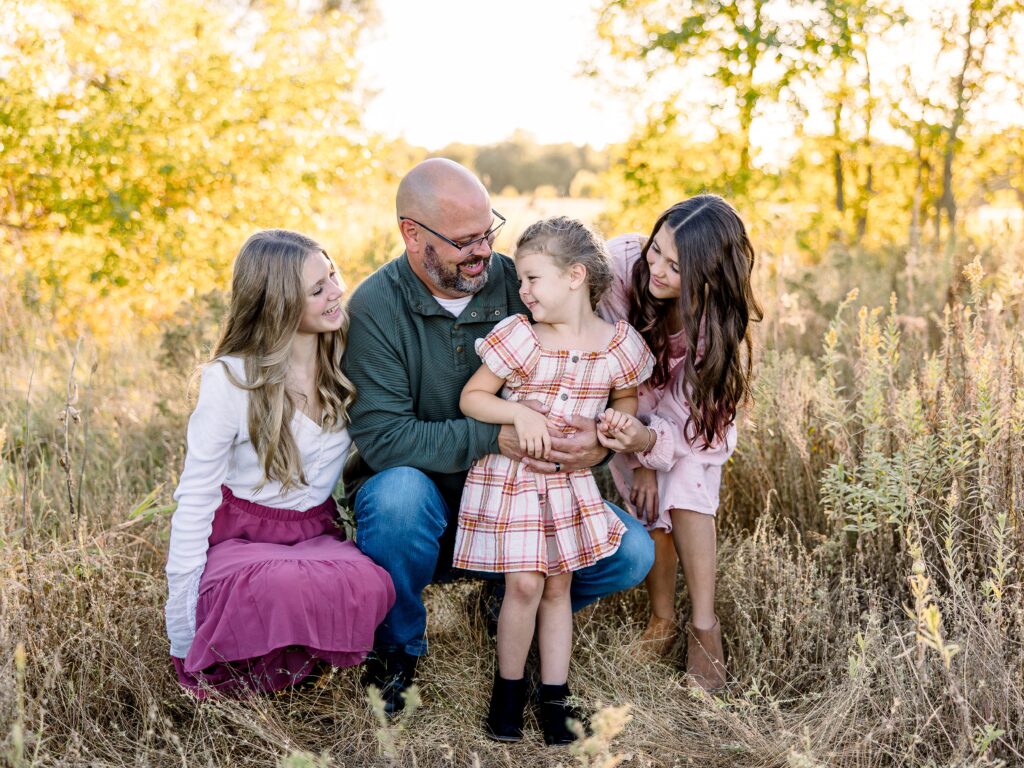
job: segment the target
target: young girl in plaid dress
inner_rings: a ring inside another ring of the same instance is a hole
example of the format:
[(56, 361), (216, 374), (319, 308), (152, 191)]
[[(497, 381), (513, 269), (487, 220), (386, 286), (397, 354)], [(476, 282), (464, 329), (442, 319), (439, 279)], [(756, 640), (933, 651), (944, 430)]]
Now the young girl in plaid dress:
[[(626, 322), (608, 323), (594, 312), (611, 279), (608, 253), (599, 238), (578, 221), (560, 217), (535, 223), (524, 232), (516, 246), (516, 267), (521, 280), (520, 295), (536, 321), (532, 325), (525, 315), (510, 316), (476, 345), (483, 364), (463, 389), (460, 405), (465, 415), (490, 423), (515, 425), (523, 454), (545, 460), (551, 447), (549, 429), (568, 436), (573, 431), (568, 421), (574, 416), (601, 417), (601, 429), (610, 435), (638, 410), (637, 387), (650, 376), (654, 359), (640, 335)], [(521, 739), (526, 694), (525, 660), (537, 625), (541, 661), (541, 722), (547, 744), (563, 744), (576, 738), (566, 725), (567, 717), (579, 717), (567, 704), (567, 678), (572, 638), (570, 591), (572, 573), (616, 552), (625, 527), (605, 505), (592, 475), (587, 469), (550, 474), (533, 471), (518, 460), (492, 453), (477, 462), (469, 472), (460, 509), (454, 561), (455, 568), (506, 573), (506, 591), (497, 626), (498, 665), (487, 721), (488, 736), (511, 742)], [(545, 415), (523, 403), (536, 400), (545, 407)]]

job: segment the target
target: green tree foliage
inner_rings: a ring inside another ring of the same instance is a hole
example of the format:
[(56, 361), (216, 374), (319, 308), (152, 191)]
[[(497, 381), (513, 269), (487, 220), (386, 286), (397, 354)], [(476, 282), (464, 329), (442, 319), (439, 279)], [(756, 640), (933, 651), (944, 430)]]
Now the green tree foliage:
[[(629, 84), (639, 103), (648, 105), (647, 120), (611, 155), (611, 227), (629, 227), (682, 196), (703, 190), (718, 192), (755, 211), (785, 210), (796, 224), (791, 234), (809, 261), (816, 262), (836, 243), (907, 250), (915, 254), (943, 241), (951, 249), (964, 217), (956, 215), (960, 198), (970, 207), (989, 200), (994, 192), (1020, 189), (1019, 161), (1006, 149), (1020, 129), (997, 121), (999, 98), (1018, 100), (1024, 86), (1014, 32), (1024, 29), (1024, 4), (1017, 0), (953, 0), (927, 7), (898, 0), (805, 0), (801, 3), (640, 0), (607, 0), (597, 14), (597, 30), (602, 45), (592, 64), (592, 73)], [(773, 134), (772, 149), (755, 154), (751, 139), (760, 131), (762, 136)], [(942, 265), (946, 278), (956, 282), (957, 264)], [(904, 269), (898, 255), (892, 274)]]
[(686, 136), (679, 127), (683, 119), (674, 109), (661, 105), (654, 110), (628, 141), (612, 149), (607, 185), (609, 198), (606, 230), (611, 231), (646, 231), (654, 219), (653, 214), (686, 197), (703, 192), (730, 194), (732, 190), (731, 181), (739, 154), (741, 139), (734, 135), (722, 135), (711, 141), (697, 141)]
[(939, 20), (938, 28), (942, 30), (942, 51), (951, 53), (957, 63), (950, 85), (944, 124), (941, 210), (945, 213), (951, 236), (950, 242), (955, 244), (957, 208), (954, 186), (954, 160), (962, 140), (960, 132), (964, 127), (976, 99), (985, 89), (987, 80), (995, 74), (991, 65), (987, 60), (993, 41), (1013, 28), (1024, 15), (1024, 4), (1018, 0), (969, 0), (966, 8), (953, 14), (951, 18)]
[(883, 36), (894, 26), (907, 21), (901, 9), (892, 2), (873, 0), (816, 0), (809, 8), (813, 15), (806, 25), (801, 47), (803, 55), (798, 69), (812, 94), (821, 98), (821, 108), (831, 116), (830, 152), (833, 171), (835, 212), (848, 221), (852, 217), (857, 239), (862, 239), (867, 229), (869, 204), (876, 190), (874, 157), (875, 119), (879, 104), (878, 84), (872, 78), (874, 63), (869, 43)]
[(962, 177), (963, 184), (974, 192), (966, 201), (967, 207), (972, 208), (981, 203), (994, 203), (1006, 206), (1017, 206), (1024, 211), (1024, 126), (1005, 130), (997, 137), (982, 137), (981, 141), (969, 137), (965, 142), (962, 153), (974, 161), (964, 166)]
[(354, 53), (361, 25), (358, 4), (307, 11), (284, 0), (248, 4), (186, 0), (140, 4), (123, 0), (66, 0), (62, 2), (6, 3), (5, 22), (14, 34), (0, 44), (0, 162), (4, 183), (0, 191), (0, 260), (38, 284), (40, 300), (62, 324), (102, 332), (171, 316), (181, 301), (224, 285), (226, 268), (245, 236), (260, 227), (289, 227), (323, 235), (330, 220), (379, 173), (378, 151), (361, 129)]
[[(693, 65), (689, 74), (704, 74), (715, 87), (710, 106), (717, 112), (734, 113), (738, 132), (738, 158), (729, 180), (730, 191), (743, 194), (751, 178), (752, 168), (750, 145), (751, 127), (765, 101), (777, 99), (788, 86), (794, 74), (793, 55), (799, 39), (800, 27), (769, 0), (743, 0), (724, 2), (720, 0), (612, 0), (601, 9), (597, 30), (612, 57), (624, 61), (641, 60), (650, 76), (675, 71), (678, 76), (685, 65)], [(694, 98), (689, 79), (677, 77), (667, 96), (666, 105)]]
[[(901, 84), (890, 92), (891, 123), (911, 140), (915, 175), (910, 234), (911, 249), (918, 250), (927, 225), (934, 231), (933, 243), (945, 237), (948, 251), (954, 251), (959, 231), (958, 200), (963, 195), (974, 199), (979, 191), (996, 183), (995, 179), (983, 180), (972, 172), (977, 164), (985, 165), (989, 148), (1000, 156), (1002, 140), (989, 141), (987, 148), (979, 145), (980, 134), (992, 133), (993, 93), (1000, 91), (1019, 94), (1024, 81), (1020, 78), (1019, 49), (1010, 42), (1024, 27), (1024, 4), (1018, 0), (967, 0), (935, 6), (926, 19), (919, 19), (915, 33), (937, 36), (935, 60), (927, 78), (915, 77), (909, 67), (902, 72)], [(957, 183), (961, 172), (981, 185), (970, 190)], [(1012, 159), (1009, 166), (992, 170), (996, 179), (1012, 176)], [(976, 131), (975, 140), (964, 142), (967, 129)], [(964, 155), (964, 145), (973, 145), (974, 151)], [(947, 267), (952, 275), (959, 271), (954, 265)]]

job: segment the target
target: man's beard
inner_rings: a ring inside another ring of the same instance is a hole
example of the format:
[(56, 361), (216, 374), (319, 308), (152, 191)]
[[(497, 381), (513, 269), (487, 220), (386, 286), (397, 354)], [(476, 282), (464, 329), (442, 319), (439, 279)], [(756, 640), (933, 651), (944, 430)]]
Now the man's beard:
[(470, 295), (478, 292), (484, 287), (488, 279), (489, 256), (481, 259), (485, 265), (482, 273), (475, 277), (467, 277), (461, 274), (456, 264), (443, 264), (438, 257), (436, 250), (428, 243), (424, 251), (424, 258), (423, 262), (425, 270), (438, 289)]

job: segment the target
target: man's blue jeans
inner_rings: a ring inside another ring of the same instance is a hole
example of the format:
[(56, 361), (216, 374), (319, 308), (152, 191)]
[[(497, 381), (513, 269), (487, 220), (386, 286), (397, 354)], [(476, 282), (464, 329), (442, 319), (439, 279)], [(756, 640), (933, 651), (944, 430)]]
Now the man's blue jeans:
[[(361, 487), (355, 500), (358, 549), (390, 573), (396, 592), (396, 603), (377, 630), (376, 644), (392, 646), (416, 657), (427, 652), (426, 613), (421, 594), (436, 572), (441, 536), (449, 524), (455, 525), (458, 510), (449, 510), (434, 482), (417, 468), (395, 467), (376, 474)], [(640, 522), (612, 504), (607, 504), (627, 526), (619, 549), (612, 555), (587, 568), (574, 572), (571, 590), (573, 610), (577, 610), (600, 598), (635, 585), (645, 578), (654, 561), (653, 542)], [(479, 574), (486, 578), (495, 574)]]

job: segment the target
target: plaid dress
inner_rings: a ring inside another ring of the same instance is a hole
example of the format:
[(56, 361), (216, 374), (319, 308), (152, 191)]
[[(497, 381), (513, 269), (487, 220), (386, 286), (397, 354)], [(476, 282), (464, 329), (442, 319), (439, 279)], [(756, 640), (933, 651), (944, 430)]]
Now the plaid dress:
[[(553, 575), (578, 570), (614, 553), (626, 528), (604, 504), (590, 469), (552, 474), (538, 473), (502, 454), (490, 454), (477, 461), (470, 470), (462, 497), (453, 566), (469, 570), (502, 572), (529, 571)], [(654, 358), (638, 333), (626, 321), (618, 321), (613, 339), (604, 351), (550, 350), (542, 348), (526, 315), (519, 314), (500, 322), (487, 337), (477, 342), (477, 351), (485, 365), (506, 382), (500, 396), (509, 401), (539, 400), (550, 408), (548, 418), (567, 436), (575, 432), (566, 420), (581, 415), (594, 420), (607, 406), (610, 390), (636, 387), (651, 376)]]

